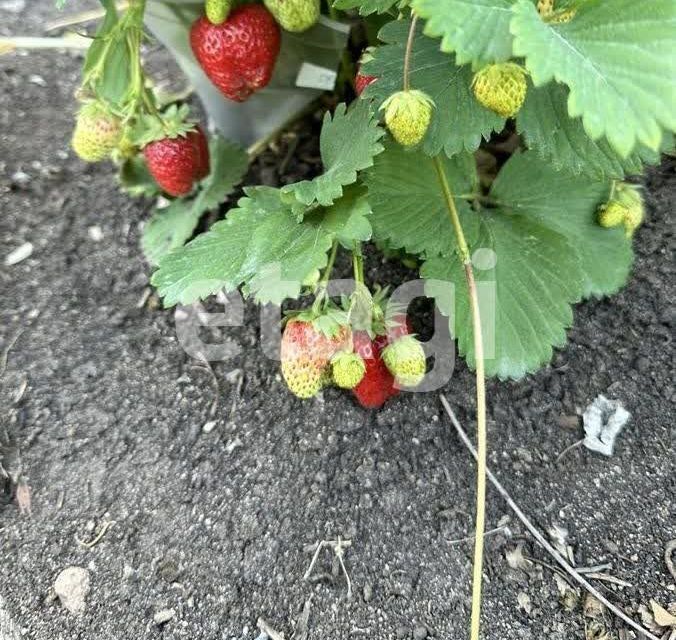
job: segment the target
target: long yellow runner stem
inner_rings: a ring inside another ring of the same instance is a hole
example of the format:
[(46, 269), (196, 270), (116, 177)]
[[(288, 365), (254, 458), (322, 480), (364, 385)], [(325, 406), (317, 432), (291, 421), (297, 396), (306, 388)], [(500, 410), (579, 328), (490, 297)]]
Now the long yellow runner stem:
[(485, 518), (486, 488), (486, 470), (487, 448), (485, 375), (483, 343), (481, 321), (477, 290), (469, 250), (452, 194), (440, 156), (435, 156), (433, 161), (442, 189), (456, 237), (460, 258), (462, 262), (466, 277), (473, 329), (476, 373), (477, 431), (477, 484), (475, 538), (473, 570), (471, 626), (471, 640), (479, 640), (481, 611)]

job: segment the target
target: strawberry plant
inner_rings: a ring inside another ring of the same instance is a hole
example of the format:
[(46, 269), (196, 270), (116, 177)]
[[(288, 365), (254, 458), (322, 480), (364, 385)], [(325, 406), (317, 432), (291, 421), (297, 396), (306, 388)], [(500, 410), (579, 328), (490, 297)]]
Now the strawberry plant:
[[(244, 150), (216, 135), (208, 145), (202, 128), (190, 119), (187, 107), (161, 105), (140, 63), (145, 0), (133, 0), (121, 16), (111, 0), (101, 0), (106, 14), (86, 57), (73, 148), (87, 162), (111, 157), (119, 164), (121, 185), (134, 196), (171, 196), (168, 206), (154, 210), (144, 232), (143, 249), (154, 270), (152, 280), (166, 306), (193, 303), (219, 291), (238, 289), (256, 302), (280, 304), (308, 293), (314, 295), (312, 307), (288, 313), (281, 343), (281, 371), (291, 393), (307, 400), (329, 384), (349, 391), (362, 406), (376, 409), (402, 389), (418, 386), (426, 375), (425, 353), (403, 309), (388, 303), (387, 288), (369, 291), (364, 279), (362, 244), (372, 241), (392, 255), (415, 256), (427, 294), (447, 317), (460, 354), (476, 372), (477, 434), (479, 460), (471, 638), (479, 637), (485, 494), (486, 426), (485, 376), (519, 379), (550, 361), (554, 348), (562, 347), (573, 318), (572, 305), (586, 298), (608, 296), (625, 285), (633, 263), (632, 237), (646, 216), (640, 188), (625, 181), (672, 148), (676, 119), (676, 10), (671, 0), (475, 0), (335, 0), (327, 13), (353, 28), (335, 86), (333, 107), (325, 112), (319, 144), (323, 171), (317, 176), (278, 188), (248, 185), (235, 205), (205, 232), (193, 236), (203, 212), (217, 208), (242, 178), (249, 162)], [(263, 4), (206, 0), (203, 14), (184, 30), (196, 62), (225, 99), (242, 104), (267, 91), (293, 33), (310, 33), (322, 19), (318, 0), (265, 0)], [(327, 292), (337, 252), (352, 254), (355, 292), (337, 302)], [(495, 295), (481, 297), (487, 285)]]

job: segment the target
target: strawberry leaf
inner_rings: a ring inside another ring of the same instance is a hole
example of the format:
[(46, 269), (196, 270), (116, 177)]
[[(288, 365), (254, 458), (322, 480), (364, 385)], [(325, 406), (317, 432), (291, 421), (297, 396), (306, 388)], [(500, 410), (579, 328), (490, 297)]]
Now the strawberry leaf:
[(372, 231), (369, 219), (371, 209), (366, 190), (363, 186), (352, 185), (345, 188), (343, 197), (326, 210), (322, 210), (312, 215), (321, 217), (324, 228), (331, 233), (335, 234), (336, 239), (347, 249), (352, 250), (355, 242), (365, 242), (371, 239)]
[[(369, 191), (369, 199), (372, 209), (371, 222), (376, 240), (387, 242), (389, 247), (396, 249), (403, 248), (408, 252), (432, 256), (438, 254), (451, 255), (455, 250), (455, 237), (441, 185), (432, 159), (419, 151), (409, 151), (393, 142), (386, 145), (386, 151), (377, 158), (373, 168), (366, 173), (365, 182)], [(457, 195), (473, 193), (477, 182), (475, 163), (471, 154), (457, 154), (451, 159), (444, 158), (444, 165), (447, 178)], [(464, 199), (456, 197), (454, 201), (466, 233), (472, 241), (478, 232), (478, 218)]]
[(375, 13), (381, 14), (385, 13), (394, 7), (400, 4), (400, 0), (336, 0), (332, 3), (334, 8), (344, 11), (352, 9), (358, 9), (360, 15), (365, 16)]
[(550, 164), (541, 162), (535, 154), (531, 152), (513, 155), (500, 172), (491, 189), (491, 197), (500, 202), (501, 210), (520, 214), (565, 236), (578, 256), (583, 275), (581, 292), (584, 297), (609, 295), (616, 292), (626, 283), (633, 260), (631, 242), (625, 236), (624, 230), (619, 228), (607, 229), (597, 224), (597, 210), (599, 205), (606, 200), (609, 192), (610, 183), (593, 181), (588, 178), (555, 171)]
[(584, 130), (581, 119), (573, 119), (569, 117), (566, 106), (568, 94), (567, 87), (551, 82), (542, 87), (529, 86), (526, 100), (517, 117), (517, 125), (520, 132), (524, 134), (528, 147), (538, 152), (541, 159), (557, 170), (565, 169), (575, 174), (581, 173), (601, 179), (607, 177), (622, 179), (624, 175), (640, 173), (644, 163), (659, 163), (659, 154), (640, 144), (626, 159), (618, 155), (605, 138), (591, 140)]
[(205, 212), (216, 208), (243, 178), (248, 166), (248, 156), (241, 148), (226, 141), (218, 135), (210, 140), (210, 161), (212, 169), (211, 173), (201, 184), (196, 197), (175, 199), (167, 208), (154, 210), (153, 215), (144, 228), (141, 244), (146, 258), (150, 264), (157, 264), (161, 258), (172, 250), (182, 246), (193, 234), (200, 219)]
[[(577, 257), (565, 237), (523, 216), (507, 214), (500, 209), (481, 214), (478, 236), (471, 249), (484, 249), (484, 256), (495, 257), (493, 268), (475, 268), (475, 277), (479, 293), (487, 375), (503, 378), (520, 378), (551, 359), (554, 346), (563, 346), (566, 340), (565, 329), (573, 323), (571, 303), (579, 299), (582, 276)], [(420, 274), (427, 280), (426, 290), (449, 320), (450, 331), (457, 338), (459, 351), (473, 369), (475, 365), (472, 324), (464, 270), (460, 260), (457, 256), (432, 258), (424, 263)], [(482, 267), (490, 267), (492, 261), (474, 258)]]
[(511, 23), (515, 55), (524, 56), (534, 84), (539, 87), (554, 79), (569, 86), (568, 111), (571, 117), (581, 116), (585, 131), (594, 141), (605, 135), (613, 149), (623, 157), (627, 157), (639, 141), (653, 150), (659, 150), (662, 140), (662, 129), (676, 130), (676, 94), (671, 83), (676, 74), (676, 15), (673, 0), (648, 0), (638, 3), (633, 0), (616, 0), (609, 2), (594, 0), (581, 4), (572, 20), (564, 24), (545, 23), (530, 0), (520, 0), (513, 6), (514, 16)]
[(188, 304), (223, 289), (231, 290), (241, 285), (245, 294), (253, 297), (259, 302), (280, 304), (284, 299), (298, 297), (303, 283), (310, 273), (327, 265), (327, 253), (335, 239), (357, 238), (364, 235), (364, 223), (358, 219), (365, 215), (364, 196), (355, 189), (346, 190), (345, 201), (339, 200), (331, 208), (315, 210), (300, 223), (290, 205), (283, 200), (280, 190), (269, 187), (254, 187), (245, 189), (246, 196), (238, 201), (238, 207), (229, 211), (227, 217), (181, 248), (171, 252), (161, 259), (158, 270), (151, 279), (168, 307), (178, 303)]
[[(484, 210), (479, 214), (479, 230), (475, 239), (469, 241), (479, 293), (486, 354), (486, 373), (504, 378), (519, 378), (551, 359), (553, 348), (565, 344), (565, 330), (572, 322), (571, 304), (587, 296), (600, 296), (615, 292), (626, 281), (632, 262), (631, 245), (620, 229), (603, 229), (596, 223), (597, 207), (608, 196), (609, 184), (555, 170), (541, 161), (533, 151), (515, 155), (505, 164), (494, 183), (489, 196), (494, 208)], [(470, 365), (475, 365), (469, 303), (463, 267), (457, 256), (431, 256), (423, 266), (420, 274), (428, 280), (426, 287), (428, 294), (436, 298), (441, 311), (448, 316), (451, 330), (457, 338), (460, 353), (465, 355)]]
[(383, 148), (379, 141), (385, 132), (380, 128), (369, 104), (364, 102), (358, 102), (348, 110), (342, 102), (337, 106), (332, 118), (328, 112), (325, 116), (320, 137), (320, 151), (325, 173), (311, 180), (303, 181), (282, 187), (282, 195), (285, 201), (293, 204), (294, 211), (302, 217), (305, 210), (308, 206), (316, 204), (328, 206), (342, 196), (344, 186), (354, 183), (357, 178), (357, 172), (373, 165), (373, 157), (381, 152)]
[(512, 54), (512, 37), (509, 26), (512, 16), (511, 7), (515, 0), (430, 0), (412, 0), (411, 5), (414, 11), (421, 17), (427, 20), (424, 33), (433, 37), (442, 37), (441, 50), (445, 52), (455, 52), (457, 63), (462, 64), (469, 62), (498, 62), (508, 60)]
[[(410, 82), (412, 88), (424, 91), (433, 99), (436, 105), (427, 134), (422, 144), (424, 151), (429, 155), (435, 155), (443, 150), (449, 156), (464, 150), (473, 151), (479, 147), (482, 137), (488, 138), (492, 131), (503, 129), (504, 120), (483, 107), (475, 100), (471, 90), (472, 72), (469, 66), (456, 67), (453, 55), (445, 54), (439, 50), (439, 41), (422, 35), (422, 26), (418, 26), (414, 40), (410, 64)], [(403, 63), (410, 24), (409, 20), (389, 22), (379, 33), (379, 37), (385, 44), (373, 50), (372, 59), (363, 65), (362, 73), (379, 78), (376, 82), (368, 86), (362, 95), (363, 99), (373, 99), (378, 107), (390, 96), (403, 87)]]

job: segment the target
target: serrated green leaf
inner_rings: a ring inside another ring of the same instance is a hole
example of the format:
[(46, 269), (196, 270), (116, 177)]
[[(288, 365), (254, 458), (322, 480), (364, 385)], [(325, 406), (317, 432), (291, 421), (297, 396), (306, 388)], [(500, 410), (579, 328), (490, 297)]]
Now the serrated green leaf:
[(526, 58), (526, 65), (536, 86), (540, 86), (554, 79), (569, 86), (568, 111), (571, 117), (581, 116), (585, 130), (593, 140), (605, 135), (613, 148), (625, 158), (639, 141), (655, 151), (660, 148), (663, 127), (673, 132), (676, 128), (676, 93), (673, 89), (673, 79), (676, 75), (676, 6), (672, 0), (648, 0), (638, 3), (633, 0), (616, 0), (612, 2), (592, 0), (581, 5), (571, 22), (562, 25), (543, 22), (530, 0), (519, 0), (514, 6), (514, 17), (511, 23), (515, 54)]
[(226, 219), (213, 225), (210, 230), (161, 259), (159, 269), (151, 279), (168, 307), (177, 303), (188, 304), (223, 289), (231, 290), (241, 285), (245, 294), (253, 296), (258, 302), (271, 302), (279, 304), (285, 299), (297, 297), (307, 276), (327, 264), (327, 253), (336, 238), (357, 239), (365, 232), (363, 218), (366, 214), (364, 196), (357, 188), (346, 190), (345, 201), (339, 200), (331, 208), (314, 211), (299, 223), (290, 205), (282, 199), (280, 190), (269, 187), (255, 187), (244, 189), (247, 195), (238, 202), (238, 207), (229, 212)]
[[(376, 158), (374, 167), (367, 172), (365, 178), (372, 210), (371, 220), (375, 240), (385, 240), (391, 248), (402, 248), (411, 253), (432, 256), (439, 254), (451, 255), (455, 249), (455, 237), (442, 187), (433, 160), (420, 151), (409, 151), (395, 143), (387, 143), (385, 152)], [(478, 217), (469, 206), (466, 199), (456, 197), (473, 193), (477, 183), (476, 168), (473, 156), (465, 153), (443, 159), (446, 177), (455, 195), (454, 201), (469, 241), (474, 240), (478, 231)]]
[(153, 215), (144, 228), (141, 244), (146, 258), (150, 264), (157, 264), (164, 255), (181, 246), (192, 236), (200, 219), (205, 212), (218, 206), (241, 180), (248, 167), (248, 156), (240, 147), (228, 142), (218, 135), (210, 139), (210, 162), (212, 169), (210, 174), (201, 184), (196, 197), (175, 199), (169, 207), (162, 209), (155, 209)]
[[(570, 326), (573, 318), (571, 304), (579, 299), (582, 276), (577, 257), (565, 237), (526, 217), (496, 210), (481, 214), (479, 234), (471, 250), (482, 248), (489, 260), (474, 258), (480, 266), (490, 268), (474, 269), (479, 296), (487, 375), (504, 378), (520, 378), (552, 359), (553, 346), (563, 346), (566, 340), (566, 328)], [(449, 316), (449, 328), (458, 341), (458, 349), (471, 367), (475, 367), (472, 321), (463, 265), (457, 256), (432, 258), (424, 263), (420, 274), (425, 278), (427, 295), (434, 297), (442, 313)]]
[(222, 136), (215, 135), (210, 137), (209, 146), (209, 151), (211, 171), (208, 177), (203, 181), (194, 205), (204, 211), (216, 208), (242, 179), (248, 168), (248, 155), (240, 146), (226, 140)]
[(324, 228), (329, 232), (335, 235), (336, 239), (347, 249), (352, 250), (355, 242), (365, 242), (371, 239), (372, 229), (369, 220), (371, 209), (365, 186), (351, 185), (345, 189), (343, 197), (336, 201), (332, 206), (312, 215), (321, 217)]
[(332, 5), (337, 9), (345, 11), (353, 9), (358, 9), (360, 15), (365, 16), (370, 15), (375, 13), (382, 14), (386, 12), (400, 4), (400, 0), (335, 0)]
[(343, 195), (343, 187), (356, 182), (357, 172), (372, 166), (374, 157), (381, 152), (383, 148), (379, 141), (384, 134), (368, 103), (359, 101), (348, 110), (344, 103), (338, 104), (332, 118), (328, 112), (324, 119), (320, 139), (320, 151), (325, 172), (318, 177), (282, 187), (282, 193), (285, 200), (294, 204), (294, 211), (302, 214), (305, 208), (316, 203), (323, 206), (328, 206)]
[(182, 246), (193, 234), (201, 216), (205, 212), (193, 207), (192, 202), (181, 199), (176, 199), (169, 206), (161, 209), (154, 209), (151, 217), (145, 225), (141, 239), (141, 246), (147, 261), (152, 265), (157, 265), (161, 258), (172, 250)]
[(411, 5), (414, 11), (422, 18), (426, 19), (425, 32), (429, 36), (442, 38), (441, 49), (445, 52), (455, 52), (457, 63), (462, 64), (470, 62), (499, 62), (508, 60), (512, 55), (512, 36), (510, 32), (511, 8), (514, 0), (412, 0)]
[[(410, 83), (412, 88), (424, 91), (434, 100), (435, 104), (431, 123), (422, 145), (427, 155), (435, 155), (443, 150), (448, 156), (464, 151), (476, 151), (483, 137), (487, 139), (493, 130), (502, 130), (505, 121), (479, 104), (470, 89), (473, 75), (470, 66), (456, 66), (453, 56), (439, 51), (439, 41), (422, 35), (422, 25), (416, 31), (410, 63)], [(378, 107), (390, 96), (403, 87), (403, 64), (410, 23), (409, 19), (387, 23), (378, 36), (385, 43), (373, 51), (373, 59), (362, 65), (363, 73), (378, 77), (377, 81), (368, 86), (362, 95), (363, 99), (374, 99)]]
[(605, 138), (591, 140), (584, 129), (581, 119), (573, 119), (568, 116), (567, 105), (568, 89), (563, 85), (551, 82), (542, 87), (529, 86), (526, 100), (517, 117), (517, 128), (524, 136), (528, 147), (536, 151), (542, 160), (557, 170), (565, 169), (575, 174), (584, 174), (601, 179), (608, 177), (621, 179), (627, 174), (641, 173), (644, 163), (659, 163), (659, 154), (640, 144), (629, 156), (623, 158), (616, 153)]
[(591, 180), (583, 176), (572, 176), (564, 172), (557, 172), (548, 164), (542, 162), (531, 152), (514, 155), (503, 167), (492, 186), (491, 195), (499, 203), (502, 210), (520, 214), (565, 236), (579, 260), (582, 271), (582, 292), (583, 297), (608, 295), (616, 292), (626, 283), (633, 261), (631, 243), (620, 228), (609, 229), (603, 228), (597, 223), (597, 208), (608, 196), (610, 184)]

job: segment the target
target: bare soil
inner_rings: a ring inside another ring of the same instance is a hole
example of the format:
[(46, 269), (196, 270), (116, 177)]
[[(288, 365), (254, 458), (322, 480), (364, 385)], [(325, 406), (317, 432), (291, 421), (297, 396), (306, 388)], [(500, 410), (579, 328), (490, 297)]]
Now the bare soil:
[[(275, 365), (259, 350), (257, 309), (247, 305), (246, 326), (212, 331), (215, 341), (224, 335), (244, 347), (239, 357), (214, 365), (219, 404), (213, 419), (214, 379), (178, 346), (172, 312), (156, 308), (147, 300), (148, 270), (139, 250), (139, 233), (148, 208), (118, 193), (110, 166), (83, 166), (68, 149), (80, 57), (48, 51), (0, 58), (0, 258), (28, 240), (34, 244), (32, 257), (0, 271), (0, 350), (8, 356), (0, 391), (0, 463), (30, 486), (30, 514), (19, 509), (16, 484), (0, 479), (0, 638), (36, 640), (149, 638), (219, 640), (259, 638), (258, 617), (295, 640), (426, 638), (454, 640), (467, 636), (472, 544), (450, 542), (472, 534), (475, 468), (442, 411), (436, 394), (402, 394), (379, 412), (366, 412), (335, 389), (310, 402), (300, 402), (287, 393)], [(579, 304), (568, 344), (544, 370), (519, 382), (489, 382), (490, 467), (543, 531), (555, 524), (566, 528), (578, 567), (610, 563), (605, 572), (631, 585), (593, 582), (632, 616), (652, 598), (665, 605), (676, 599), (676, 587), (663, 559), (666, 543), (676, 537), (676, 478), (672, 334), (675, 320), (672, 210), (676, 185), (672, 159), (645, 177), (648, 220), (636, 236), (636, 264), (628, 287), (612, 299)], [(487, 537), (483, 637), (492, 640), (585, 638), (582, 608), (564, 609), (550, 568), (526, 572), (510, 568), (505, 557), (520, 539), (535, 560), (550, 563), (512, 516), (510, 532)], [(578, 446), (557, 462), (559, 453), (582, 437), (579, 415), (599, 393), (621, 400), (633, 416), (609, 459)], [(281, 176), (278, 169), (287, 148), (267, 152), (251, 170), (249, 183), (280, 183), (317, 168), (316, 123), (310, 119), (299, 133), (302, 147)], [(68, 565), (89, 569), (91, 585), (83, 615), (71, 615), (52, 594), (55, 577)], [(0, 10), (0, 34), (39, 33), (46, 19), (57, 15), (50, 0), (42, 0), (17, 13)], [(444, 391), (470, 433), (474, 423), (473, 374), (461, 363)], [(330, 550), (321, 555), (309, 581), (302, 580), (317, 540), (351, 539), (344, 559), (355, 593), (348, 601), (345, 578)], [(396, 262), (384, 262), (372, 251), (367, 264), (370, 281), (400, 281), (412, 275)], [(511, 514), (496, 492), (489, 490), (489, 529)], [(77, 541), (92, 541), (105, 521), (115, 522), (91, 548)], [(154, 615), (170, 608), (174, 614), (165, 623)], [(92, 240), (92, 226), (103, 231), (102, 241)]]

